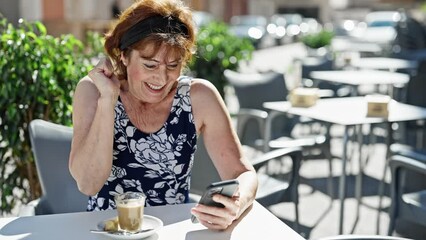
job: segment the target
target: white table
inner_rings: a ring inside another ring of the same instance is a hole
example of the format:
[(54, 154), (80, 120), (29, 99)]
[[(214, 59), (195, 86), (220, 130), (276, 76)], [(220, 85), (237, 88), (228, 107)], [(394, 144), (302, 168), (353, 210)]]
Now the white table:
[[(349, 136), (349, 129), (356, 126), (360, 126), (364, 124), (383, 123), (388, 123), (388, 137), (392, 137), (392, 132), (391, 123), (396, 122), (426, 119), (426, 108), (423, 108), (392, 101), (389, 106), (389, 114), (388, 118), (367, 117), (367, 102), (364, 97), (349, 97), (345, 98), (339, 98), (319, 99), (314, 106), (307, 108), (292, 107), (290, 103), (282, 101), (278, 102), (266, 102), (262, 105), (267, 109), (272, 110), (271, 114), (268, 116), (268, 120), (274, 117), (274, 114), (278, 114), (282, 112), (309, 118), (328, 123), (341, 125), (345, 127), (343, 139), (342, 164), (342, 173), (340, 177), (339, 188), (340, 209), (339, 224), (339, 234), (343, 234), (343, 226), (344, 204), (346, 189), (346, 179), (347, 147)], [(267, 142), (270, 138), (268, 130), (265, 137)], [(267, 121), (267, 129), (270, 129), (270, 121)], [(388, 139), (388, 146), (392, 140)], [(360, 193), (360, 188), (355, 191)], [(357, 184), (359, 188), (362, 184)]]
[(406, 85), (410, 78), (408, 74), (394, 72), (374, 70), (339, 70), (335, 71), (313, 71), (311, 74), (312, 79), (316, 80), (325, 81), (352, 86), (352, 95), (354, 96), (358, 95), (357, 87), (364, 85), (374, 85), (372, 86), (386, 85), (390, 86), (397, 85)]
[[(195, 204), (170, 205), (157, 207), (146, 207), (145, 213), (159, 218), (164, 222), (164, 226), (155, 234), (145, 239), (148, 240), (211, 240), (217, 240), (222, 239), (231, 240), (244, 240), (251, 239), (255, 240), (264, 239), (282, 239), (303, 240), (303, 238), (257, 202), (255, 202), (251, 208), (245, 213), (245, 217), (232, 225), (225, 231), (215, 231), (209, 230), (200, 224), (193, 224), (190, 219), (190, 210)], [(70, 240), (82, 239), (86, 240), (95, 239), (105, 239), (105, 236), (88, 232), (91, 229), (96, 229), (97, 223), (103, 220), (116, 216), (115, 210), (109, 210), (110, 211), (72, 213), (23, 217), (0, 218), (0, 239), (4, 239), (47, 240), (51, 239)]]
[(360, 69), (381, 70), (395, 71), (404, 69), (405, 70), (412, 70), (416, 69), (418, 65), (417, 61), (414, 61), (394, 58), (378, 57), (372, 57), (368, 58), (362, 58), (356, 59), (351, 62), (351, 65), (355, 67)]
[(340, 52), (338, 53), (347, 52), (355, 52), (373, 54), (377, 55), (381, 53), (383, 51), (382, 47), (378, 44), (369, 42), (353, 41), (353, 40), (336, 37), (336, 38), (332, 40), (331, 48), (333, 52)]

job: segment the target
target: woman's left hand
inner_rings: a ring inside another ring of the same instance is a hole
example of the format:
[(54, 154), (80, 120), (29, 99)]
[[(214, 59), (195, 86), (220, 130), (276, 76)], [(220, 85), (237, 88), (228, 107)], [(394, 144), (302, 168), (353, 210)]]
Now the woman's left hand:
[(240, 212), (240, 204), (238, 194), (235, 195), (231, 198), (220, 194), (216, 194), (213, 196), (213, 200), (224, 205), (224, 208), (209, 206), (201, 204), (197, 204), (194, 208), (191, 209), (191, 213), (196, 216), (199, 222), (203, 225), (210, 229), (219, 230), (223, 230), (228, 228), (232, 224), (234, 220), (238, 219)]

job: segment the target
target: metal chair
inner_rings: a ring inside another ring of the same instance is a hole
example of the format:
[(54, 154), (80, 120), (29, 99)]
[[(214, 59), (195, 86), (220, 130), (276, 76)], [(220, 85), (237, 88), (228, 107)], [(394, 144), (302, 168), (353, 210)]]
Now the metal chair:
[(293, 130), (297, 124), (307, 122), (308, 120), (295, 117), (289, 117), (287, 114), (274, 112), (270, 113), (263, 107), (263, 103), (269, 101), (283, 101), (287, 100), (288, 90), (285, 83), (284, 75), (276, 72), (258, 73), (241, 73), (230, 70), (225, 70), (224, 75), (230, 85), (234, 88), (240, 108), (237, 114), (237, 133), (243, 145), (247, 145), (266, 152), (272, 149), (291, 147), (302, 147), (304, 156), (304, 159), (320, 158), (318, 155), (312, 154), (316, 151), (329, 160), (328, 193), (333, 198), (332, 181), (332, 158), (330, 150), (330, 142), (328, 137), (322, 134), (294, 136)]
[[(277, 149), (253, 158), (250, 158), (252, 163), (258, 174), (259, 187), (256, 196), (256, 200), (265, 207), (267, 207), (284, 202), (293, 202), (295, 205), (295, 218), (294, 227), (297, 231), (299, 223), (299, 212), (298, 208), (299, 198), (298, 189), (300, 164), (302, 159), (302, 150), (296, 147), (294, 148), (287, 148)], [(197, 149), (195, 156), (191, 178), (190, 199), (197, 199), (197, 195), (201, 195), (207, 186), (212, 182), (221, 180), (204, 146), (202, 137), (200, 136), (197, 140)], [(266, 174), (264, 170), (268, 165), (274, 161), (280, 161), (284, 158), (291, 160), (291, 167), (287, 175), (282, 174), (274, 175)]]
[(389, 212), (390, 221), (388, 231), (388, 235), (392, 235), (393, 231), (395, 230), (396, 220), (399, 219), (415, 223), (422, 226), (426, 227), (426, 190), (423, 186), (419, 189), (411, 189), (410, 183), (407, 179), (414, 174), (421, 174), (424, 183), (426, 179), (426, 152), (422, 151), (409, 151), (405, 149), (398, 152), (402, 155), (395, 155), (391, 157), (389, 162), (391, 169), (392, 176), (391, 187), (391, 204)]
[(68, 163), (72, 137), (73, 132), (72, 128), (38, 119), (30, 122), (29, 129), (30, 138), (38, 175), (42, 190), (42, 195), (40, 199), (33, 200), (21, 209), (19, 215), (35, 215), (52, 214), (74, 212), (86, 211), (88, 197), (83, 194), (79, 191), (76, 183), (69, 172)]
[(316, 71), (321, 71), (332, 70), (334, 69), (334, 65), (333, 61), (330, 57), (326, 56), (320, 57), (307, 57), (301, 60), (302, 82), (304, 86), (309, 87), (316, 87), (320, 89), (321, 93), (320, 93), (322, 98), (329, 97), (345, 97), (350, 96), (351, 92), (351, 88), (347, 86), (341, 84), (333, 83), (325, 81), (315, 81), (311, 79), (311, 72)]

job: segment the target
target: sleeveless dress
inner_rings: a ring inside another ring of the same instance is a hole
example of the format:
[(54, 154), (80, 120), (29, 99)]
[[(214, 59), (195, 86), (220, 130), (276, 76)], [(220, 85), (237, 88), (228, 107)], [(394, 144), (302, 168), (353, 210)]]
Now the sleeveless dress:
[(178, 85), (169, 116), (161, 129), (154, 133), (146, 134), (135, 127), (130, 120), (120, 99), (116, 102), (115, 111), (114, 138), (113, 151), (113, 166), (109, 177), (102, 188), (96, 195), (89, 197), (87, 210), (92, 211), (112, 209), (116, 208), (114, 197), (117, 194), (129, 191), (142, 192), (146, 195), (146, 206), (151, 206), (171, 204), (178, 204), (188, 202), (189, 198), (190, 177), (197, 140), (196, 129), (193, 118), (190, 95), (191, 78), (181, 77), (178, 81)]

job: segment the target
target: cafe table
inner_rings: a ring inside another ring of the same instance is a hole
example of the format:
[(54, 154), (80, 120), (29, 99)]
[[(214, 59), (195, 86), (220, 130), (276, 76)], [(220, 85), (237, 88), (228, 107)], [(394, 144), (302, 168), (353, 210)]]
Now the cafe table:
[[(312, 79), (316, 81), (326, 81), (339, 84), (344, 84), (352, 87), (352, 96), (358, 96), (358, 87), (364, 85), (370, 85), (374, 86), (385, 85), (391, 86), (396, 85), (401, 85), (403, 86), (408, 83), (409, 79), (410, 79), (408, 74), (402, 73), (393, 72), (376, 70), (337, 70), (333, 71), (314, 71), (310, 74)], [(389, 94), (392, 95), (392, 93)]]
[(393, 72), (399, 70), (414, 70), (416, 69), (418, 65), (417, 61), (401, 59), (394, 58), (380, 57), (371, 57), (367, 58), (359, 58), (352, 61), (351, 62), (351, 66), (355, 67), (359, 69), (382, 70), (392, 71)]
[[(387, 118), (375, 117), (367, 117), (367, 101), (365, 97), (361, 96), (356, 97), (334, 98), (316, 100), (316, 104), (310, 107), (305, 108), (299, 107), (292, 107), (290, 102), (284, 101), (270, 102), (266, 102), (262, 105), (267, 109), (271, 110), (266, 123), (266, 128), (270, 130), (271, 120), (275, 115), (285, 113), (309, 118), (329, 124), (336, 124), (344, 126), (343, 146), (342, 155), (342, 168), (339, 183), (339, 197), (340, 201), (339, 224), (339, 234), (343, 234), (344, 204), (346, 189), (346, 175), (347, 153), (347, 148), (349, 136), (349, 130), (357, 126), (361, 126), (365, 124), (384, 123), (388, 123), (387, 132), (388, 138), (387, 142), (388, 148), (392, 140), (392, 132), (391, 123), (397, 122), (426, 119), (426, 108), (419, 107), (405, 104), (392, 100), (389, 104), (388, 108), (389, 114)], [(265, 141), (270, 140), (270, 132), (266, 130)], [(360, 192), (361, 184), (358, 180), (356, 192)], [(359, 178), (362, 175), (358, 174)]]
[(379, 44), (375, 43), (368, 42), (354, 41), (348, 39), (342, 38), (338, 38), (338, 37), (334, 39), (333, 38), (331, 45), (331, 50), (334, 52), (341, 53), (354, 52), (362, 54), (375, 55), (380, 55), (383, 50), (381, 46)]
[[(143, 239), (150, 240), (220, 240), (237, 240), (282, 239), (301, 240), (305, 239), (297, 233), (257, 202), (254, 203), (243, 215), (244, 217), (235, 222), (226, 231), (218, 231), (210, 230), (199, 223), (193, 224), (190, 219), (191, 218), (190, 209), (196, 204), (192, 203), (186, 204), (149, 207), (145, 207), (145, 214), (153, 216), (162, 220), (164, 225), (154, 234)], [(13, 239), (38, 240), (47, 240), (52, 239), (59, 240), (73, 240), (108, 239), (107, 236), (91, 233), (89, 229), (96, 229), (98, 223), (105, 220), (116, 216), (116, 210), (109, 210), (105, 211), (68, 213), (22, 217), (14, 217), (0, 218), (0, 239), (5, 240)]]

